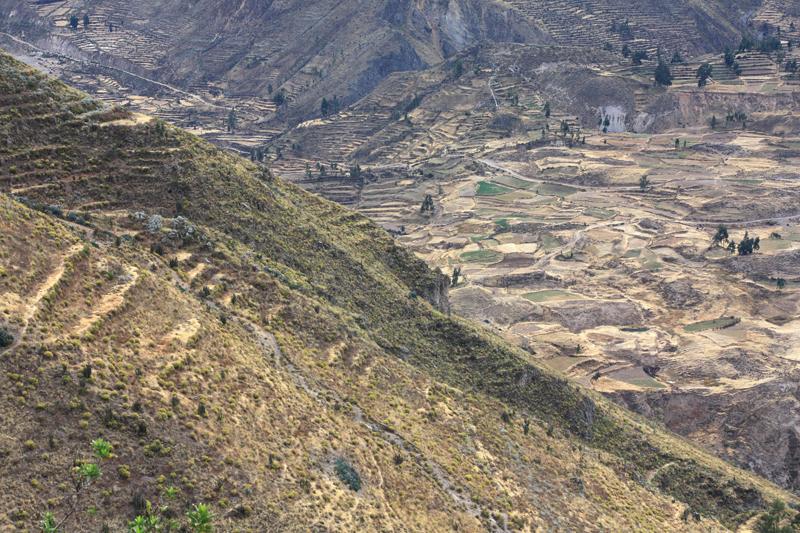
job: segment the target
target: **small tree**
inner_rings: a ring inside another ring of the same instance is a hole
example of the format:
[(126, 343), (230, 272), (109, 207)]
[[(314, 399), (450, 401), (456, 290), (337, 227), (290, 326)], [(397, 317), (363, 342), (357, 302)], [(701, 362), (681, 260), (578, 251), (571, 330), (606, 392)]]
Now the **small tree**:
[(717, 119), (715, 115), (713, 115), (710, 121), (710, 125), (711, 129), (715, 129), (717, 125)]
[(633, 65), (641, 65), (643, 60), (647, 60), (649, 57), (646, 51), (638, 50), (633, 53), (632, 57), (632, 61)]
[(730, 68), (732, 68), (735, 61), (735, 55), (733, 51), (728, 47), (725, 48), (724, 57), (724, 61), (726, 66)]
[(424, 199), (420, 209), (420, 213), (434, 213), (434, 203), (431, 195), (427, 194)]
[(644, 175), (640, 177), (639, 182), (639, 186), (641, 191), (643, 192), (647, 190), (650, 187), (651, 183), (647, 175)]
[(73, 30), (77, 30), (79, 22), (79, 18), (75, 15), (71, 15), (69, 20), (69, 24), (70, 26)]
[(551, 114), (551, 106), (549, 101), (548, 101), (544, 103), (543, 111), (546, 118), (550, 118)]
[(88, 14), (84, 14), (83, 19), (83, 26), (86, 31), (89, 27), (90, 23), (90, 19)]
[(703, 63), (698, 69), (696, 73), (696, 77), (698, 80), (698, 87), (704, 87), (707, 85), (708, 79), (712, 76), (713, 70), (712, 66), (707, 63)]
[(451, 287), (455, 287), (458, 285), (461, 275), (461, 267), (455, 267), (451, 278)]
[(227, 120), (227, 126), (228, 132), (232, 132), (236, 129), (237, 121), (237, 117), (236, 113), (235, 108), (231, 108), (228, 115)]
[(452, 69), (452, 72), (453, 78), (457, 79), (461, 77), (462, 76), (464, 72), (464, 68), (463, 63), (460, 58), (454, 62)]
[(321, 112), (323, 116), (327, 116), (330, 110), (330, 105), (327, 99), (328, 98), (323, 97), (321, 104)]
[(723, 225), (720, 225), (717, 230), (716, 234), (712, 238), (712, 245), (718, 245), (725, 242), (729, 241), (729, 233), (727, 227)]
[(656, 83), (662, 86), (671, 86), (673, 78), (670, 68), (660, 57), (658, 64), (655, 70), (655, 79)]

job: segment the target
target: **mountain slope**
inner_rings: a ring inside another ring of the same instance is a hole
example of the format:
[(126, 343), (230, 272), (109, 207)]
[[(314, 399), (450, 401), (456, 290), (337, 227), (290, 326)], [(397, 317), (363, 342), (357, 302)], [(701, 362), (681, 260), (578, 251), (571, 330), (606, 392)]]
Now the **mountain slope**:
[[(595, 0), (578, 4), (561, 0), (536, 1), (528, 0), (369, 1), (357, 0), (192, 1), (168, 2), (151, 0), (130, 4), (116, 0), (72, 0), (35, 6), (23, 0), (1, 0), (0, 12), (14, 14), (0, 22), (0, 29), (51, 51), (121, 69), (178, 86), (212, 100), (224, 94), (226, 107), (247, 106), (251, 98), (262, 100), (258, 110), (248, 110), (281, 124), (318, 115), (322, 98), (349, 104), (366, 95), (392, 72), (425, 69), (480, 43), (518, 43), (607, 48), (621, 59), (623, 44), (634, 50), (695, 55), (719, 50), (739, 41), (744, 21), (760, 4), (752, 0), (657, 1), (632, 3), (618, 0)], [(75, 31), (67, 24), (72, 15), (82, 20)], [(111, 73), (125, 84), (133, 81), (118, 71)], [(270, 102), (280, 93), (277, 110)], [(82, 15), (88, 15), (88, 26), (83, 26)]]
[[(47, 508), (67, 520), (67, 530), (108, 527), (119, 531), (145, 499), (169, 505), (166, 514), (180, 520), (190, 503), (210, 503), (220, 530), (392, 529), (418, 531), (508, 529), (714, 530), (742, 524), (774, 497), (793, 499), (762, 480), (735, 469), (532, 363), (524, 352), (447, 313), (447, 277), (431, 271), (366, 218), (293, 187), (256, 166), (155, 120), (103, 106), (3, 55), (0, 64), (0, 179), (1, 201), (0, 324), (15, 340), (0, 352), (0, 386), (15, 393), (0, 396), (0, 490), (12, 496), (0, 520), (30, 528)], [(114, 456), (101, 464), (103, 476), (76, 495), (71, 488), (72, 466), (90, 458), (89, 442), (100, 436), (114, 444)]]

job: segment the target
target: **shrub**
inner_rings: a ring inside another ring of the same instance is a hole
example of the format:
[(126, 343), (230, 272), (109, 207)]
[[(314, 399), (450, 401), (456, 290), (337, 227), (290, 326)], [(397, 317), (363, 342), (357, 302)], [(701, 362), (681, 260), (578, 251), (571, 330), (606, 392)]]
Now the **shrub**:
[(100, 477), (101, 473), (100, 469), (98, 465), (94, 463), (83, 463), (79, 468), (79, 473), (82, 478), (88, 481), (96, 479)]
[(112, 445), (107, 441), (101, 438), (91, 441), (91, 444), (96, 456), (101, 459), (108, 459), (111, 455)]
[(204, 504), (196, 504), (192, 510), (187, 513), (187, 516), (189, 520), (190, 528), (197, 533), (211, 533), (213, 530), (212, 522), (213, 516), (208, 506)]
[(44, 515), (40, 525), (42, 533), (57, 533), (58, 530), (55, 518), (52, 512), (47, 511)]
[(14, 341), (14, 337), (4, 328), (0, 328), (0, 348), (5, 348), (11, 345)]
[(362, 485), (360, 477), (356, 470), (343, 459), (336, 459), (335, 467), (335, 471), (340, 480), (353, 491), (359, 491)]

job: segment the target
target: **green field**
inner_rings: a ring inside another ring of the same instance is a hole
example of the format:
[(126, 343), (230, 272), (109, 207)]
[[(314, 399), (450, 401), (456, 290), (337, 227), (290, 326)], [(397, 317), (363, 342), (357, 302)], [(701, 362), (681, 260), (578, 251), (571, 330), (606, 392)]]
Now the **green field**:
[(565, 197), (577, 193), (578, 189), (564, 185), (547, 183), (543, 183), (537, 187), (536, 192), (537, 194), (545, 196), (556, 196)]
[(585, 210), (583, 214), (588, 216), (602, 220), (612, 219), (617, 214), (615, 211), (601, 208), (591, 207)]
[(506, 185), (513, 188), (526, 189), (531, 188), (538, 184), (536, 182), (523, 180), (512, 176), (504, 176), (498, 176), (494, 178), (495, 182), (496, 182), (502, 185)]
[(504, 254), (493, 250), (477, 250), (468, 252), (462, 253), (460, 257), (462, 261), (476, 263), (493, 263), (502, 260)]
[(543, 290), (524, 294), (523, 297), (533, 302), (544, 302), (556, 300), (569, 300), (582, 299), (582, 296), (568, 291), (558, 290)]
[(482, 181), (478, 183), (478, 187), (476, 193), (479, 196), (497, 196), (508, 193), (512, 191), (512, 189), (503, 186), (495, 183)]
[(699, 332), (716, 329), (722, 329), (730, 327), (739, 323), (740, 319), (736, 317), (722, 317), (717, 319), (698, 322), (684, 326), (685, 331), (694, 333)]

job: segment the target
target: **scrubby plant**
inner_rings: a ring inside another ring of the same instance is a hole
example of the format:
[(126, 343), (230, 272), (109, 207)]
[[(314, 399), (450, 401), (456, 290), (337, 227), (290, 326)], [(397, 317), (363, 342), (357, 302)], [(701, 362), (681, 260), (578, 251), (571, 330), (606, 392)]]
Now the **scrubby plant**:
[(43, 516), (42, 520), (40, 524), (42, 533), (58, 533), (58, 526), (56, 522), (54, 514), (48, 510)]
[(111, 457), (112, 445), (107, 441), (101, 438), (97, 438), (91, 442), (92, 447), (96, 456), (101, 459), (106, 459)]
[(795, 514), (794, 518), (784, 502), (780, 500), (775, 500), (771, 505), (767, 513), (761, 516), (756, 524), (755, 530), (759, 533), (796, 533), (800, 528), (800, 514)]
[(335, 461), (335, 471), (340, 480), (349, 488), (355, 492), (359, 491), (362, 486), (361, 478), (358, 473), (346, 460), (340, 458)]
[(162, 521), (157, 510), (153, 509), (151, 502), (147, 501), (146, 500), (145, 505), (144, 513), (136, 516), (128, 525), (130, 533), (154, 533), (162, 530)]
[(79, 476), (88, 483), (100, 477), (101, 475), (101, 471), (99, 467), (96, 463), (84, 463), (78, 468)]
[(196, 504), (187, 514), (187, 516), (191, 530), (197, 533), (211, 533), (213, 530), (213, 514), (210, 509), (206, 504)]

